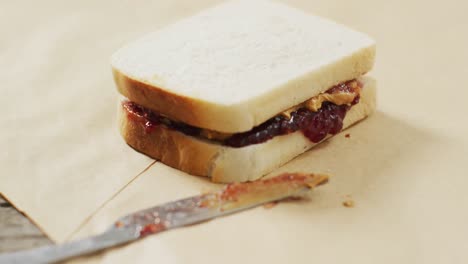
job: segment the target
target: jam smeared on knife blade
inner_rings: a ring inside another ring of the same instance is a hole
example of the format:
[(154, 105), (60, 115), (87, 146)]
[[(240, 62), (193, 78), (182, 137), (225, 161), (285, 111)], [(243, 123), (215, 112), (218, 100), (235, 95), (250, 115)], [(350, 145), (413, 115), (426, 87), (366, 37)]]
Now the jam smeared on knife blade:
[(285, 173), (273, 178), (257, 181), (242, 183), (234, 183), (226, 185), (226, 186), (219, 195), (218, 199), (221, 206), (221, 210), (233, 209), (245, 206), (254, 203), (261, 203), (281, 200), (285, 198), (296, 197), (303, 191), (310, 189), (328, 182), (328, 176), (320, 174)]
[(226, 185), (220, 192), (208, 199), (201, 201), (198, 205), (198, 207), (203, 208), (213, 207), (214, 205), (229, 204), (231, 208), (234, 203), (237, 207), (243, 202), (255, 200), (261, 202), (263, 199), (268, 200), (272, 200), (272, 197), (282, 196), (292, 200), (299, 198), (296, 196), (290, 196), (288, 195), (297, 194), (298, 189), (305, 188), (310, 189), (328, 182), (328, 176), (320, 174), (288, 173), (283, 173), (283, 174), (267, 179), (241, 183), (231, 183)]
[(152, 223), (145, 225), (140, 231), (140, 237), (146, 236), (152, 234), (153, 234), (164, 231), (167, 228), (161, 223), (157, 223), (159, 224), (153, 223)]
[[(118, 229), (135, 228), (138, 237), (143, 237), (165, 231), (175, 227), (179, 227), (204, 221), (220, 216), (227, 212), (228, 213), (249, 208), (270, 202), (279, 201), (293, 197), (301, 197), (307, 191), (328, 182), (328, 176), (319, 174), (289, 173), (285, 173), (272, 178), (243, 183), (233, 183), (227, 185), (219, 191), (208, 193), (198, 196), (191, 197), (150, 208), (128, 215), (118, 220), (113, 226)], [(185, 221), (188, 219), (199, 219), (195, 221)]]
[(292, 188), (296, 187), (296, 188), (300, 185), (304, 185), (305, 182), (312, 179), (315, 175), (300, 174), (296, 173), (294, 174), (286, 173), (275, 177), (259, 181), (250, 182), (244, 183), (234, 183), (228, 184), (220, 195), (220, 199), (224, 201), (230, 201), (237, 200), (240, 196), (253, 191), (258, 191), (266, 189), (264, 188), (269, 188), (274, 185), (286, 184)]
[[(351, 103), (338, 105), (328, 101), (321, 102), (321, 106), (317, 111), (313, 111), (308, 108), (303, 106), (291, 112), (286, 116), (281, 114), (276, 116), (247, 132), (237, 133), (231, 135), (223, 139), (208, 139), (224, 145), (238, 148), (254, 144), (262, 143), (277, 136), (289, 134), (299, 130), (312, 142), (317, 143), (321, 141), (329, 134), (334, 135), (340, 132), (343, 126), (343, 121), (348, 110), (354, 105), (358, 103), (360, 98), (359, 92), (363, 85), (358, 81), (352, 80), (334, 86), (326, 91), (325, 94), (356, 94)], [(131, 101), (125, 101), (122, 104), (129, 118), (136, 120), (143, 124), (147, 133), (152, 133), (160, 124), (188, 135), (203, 138), (204, 137), (203, 129), (179, 122), (171, 120)]]
[(219, 192), (211, 196), (198, 205), (201, 208), (206, 208), (219, 207), (221, 211), (231, 209), (240, 208), (247, 205), (258, 204), (268, 202), (277, 201), (293, 197), (297, 198), (301, 193), (301, 191), (310, 189), (328, 182), (328, 176), (322, 174), (288, 173), (284, 173), (272, 178), (250, 182), (236, 183), (231, 183), (227, 185)]

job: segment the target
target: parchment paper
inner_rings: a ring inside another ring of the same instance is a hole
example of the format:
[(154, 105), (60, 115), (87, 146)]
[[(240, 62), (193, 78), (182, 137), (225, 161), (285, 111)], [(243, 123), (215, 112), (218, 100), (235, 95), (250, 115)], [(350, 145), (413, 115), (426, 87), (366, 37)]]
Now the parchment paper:
[(52, 239), (59, 242), (68, 238), (86, 219), (137, 175), (154, 161), (129, 148), (121, 138), (116, 127), (117, 93), (112, 78), (109, 62), (109, 56), (125, 42), (178, 17), (169, 15), (176, 9), (181, 16), (194, 5), (186, 2), (184, 10), (169, 3), (142, 3), (135, 5), (130, 2), (98, 1), (0, 1), (0, 36), (1, 102), (0, 159), (1, 167), (0, 192), (20, 210), (25, 212)]
[[(467, 92), (465, 79), (468, 74), (468, 19), (465, 14), (468, 6), (465, 1), (314, 1), (296, 0), (288, 3), (313, 13), (331, 18), (374, 36), (378, 43), (377, 64), (372, 74), (379, 82), (378, 113), (299, 157), (276, 171), (300, 171), (327, 172), (333, 175), (330, 183), (315, 190), (307, 202), (281, 204), (271, 209), (259, 208), (206, 223), (149, 237), (130, 245), (72, 261), (78, 263), (314, 263), (465, 263), (468, 258), (468, 193), (468, 157)], [(7, 120), (2, 122), (2, 146), (7, 145), (0, 185), (0, 191), (24, 210), (56, 240), (60, 240), (84, 224), (73, 237), (77, 238), (103, 231), (117, 217), (135, 210), (218, 187), (204, 179), (191, 176), (157, 163), (140, 175), (112, 199), (112, 195), (152, 162), (126, 147), (111, 127), (113, 90), (106, 59), (119, 45), (155, 28), (214, 3), (215, 1), (83, 2), (59, 6), (43, 2), (23, 17), (29, 24), (5, 29), (1, 64), (7, 73), (7, 96), (0, 98), (7, 107)], [(3, 4), (2, 25), (6, 24), (24, 10), (16, 3)], [(71, 120), (85, 122), (86, 126), (70, 127), (69, 116), (76, 116)], [(107, 199), (111, 199), (87, 222), (83, 221)], [(352, 199), (356, 207), (348, 208), (341, 204)], [(67, 109), (62, 115), (53, 114), (55, 109)], [(48, 105), (40, 104), (40, 99), (48, 101)], [(87, 110), (86, 114), (77, 114), (78, 110)], [(39, 23), (39, 16), (49, 22)]]

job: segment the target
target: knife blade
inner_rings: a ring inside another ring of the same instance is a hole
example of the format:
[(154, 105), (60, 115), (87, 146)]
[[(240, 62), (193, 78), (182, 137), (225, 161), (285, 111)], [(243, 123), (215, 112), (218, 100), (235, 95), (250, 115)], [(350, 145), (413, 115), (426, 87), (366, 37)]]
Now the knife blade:
[(300, 196), (315, 187), (328, 182), (328, 176), (317, 174), (286, 173), (272, 178), (253, 182), (229, 184), (219, 191), (186, 198), (132, 213), (120, 218), (104, 232), (98, 235), (62, 244), (42, 247), (0, 255), (0, 263), (52, 263), (74, 257), (88, 254), (123, 244), (154, 234), (168, 230), (194, 224), (268, 203), (295, 196)]

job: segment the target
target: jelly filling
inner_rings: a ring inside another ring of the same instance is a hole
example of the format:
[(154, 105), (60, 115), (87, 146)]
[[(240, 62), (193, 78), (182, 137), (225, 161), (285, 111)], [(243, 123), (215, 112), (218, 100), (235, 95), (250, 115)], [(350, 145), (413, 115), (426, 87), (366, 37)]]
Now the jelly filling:
[[(315, 112), (305, 107), (301, 107), (290, 113), (289, 117), (282, 115), (278, 115), (272, 118), (248, 131), (240, 133), (235, 133), (224, 139), (206, 139), (228, 146), (238, 148), (254, 144), (262, 143), (277, 136), (289, 134), (299, 130), (312, 142), (317, 143), (321, 141), (329, 134), (334, 135), (341, 131), (343, 126), (343, 121), (347, 112), (351, 107), (359, 102), (359, 94), (354, 99), (351, 104), (336, 105), (330, 102), (323, 102), (320, 108)], [(139, 121), (143, 124), (147, 133), (151, 133), (157, 126), (162, 125), (194, 137), (203, 138), (202, 133), (202, 128), (195, 127), (184, 123), (171, 120), (142, 106), (130, 101), (124, 101), (122, 104), (129, 117)], [(341, 92), (349, 92), (353, 89), (349, 84), (355, 80), (334, 86), (325, 92), (331, 94)]]

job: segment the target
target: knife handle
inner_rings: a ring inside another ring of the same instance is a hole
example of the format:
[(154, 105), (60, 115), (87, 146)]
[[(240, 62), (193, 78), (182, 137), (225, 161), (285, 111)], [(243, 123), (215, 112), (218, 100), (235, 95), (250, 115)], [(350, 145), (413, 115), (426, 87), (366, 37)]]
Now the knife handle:
[(36, 248), (29, 250), (19, 251), (0, 255), (0, 264), (32, 263), (52, 263), (68, 259), (74, 257), (99, 251), (103, 249), (126, 243), (137, 238), (134, 231), (126, 229), (109, 229), (108, 231), (99, 235), (62, 244), (58, 245), (47, 246)]

